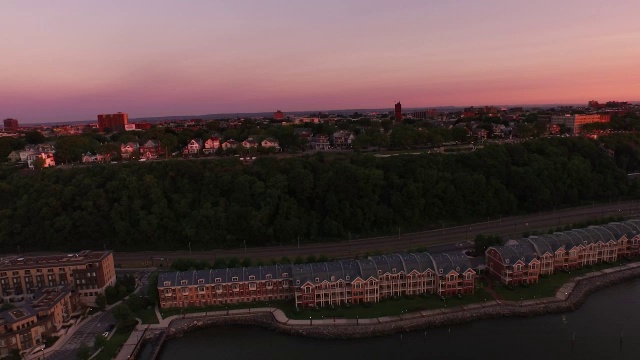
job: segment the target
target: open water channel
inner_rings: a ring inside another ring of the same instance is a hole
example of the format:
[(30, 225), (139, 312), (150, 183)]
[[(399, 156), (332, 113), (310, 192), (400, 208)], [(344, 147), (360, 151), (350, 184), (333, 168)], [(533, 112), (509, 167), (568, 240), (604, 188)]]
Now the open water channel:
[(478, 321), (466, 324), (366, 339), (346, 340), (324, 340), (290, 336), (256, 327), (214, 327), (187, 333), (182, 338), (167, 341), (160, 355), (159, 360), (224, 359), (402, 359), (580, 359), (640, 359), (640, 279), (601, 290), (590, 296), (580, 309), (570, 313), (528, 318), (506, 318)]

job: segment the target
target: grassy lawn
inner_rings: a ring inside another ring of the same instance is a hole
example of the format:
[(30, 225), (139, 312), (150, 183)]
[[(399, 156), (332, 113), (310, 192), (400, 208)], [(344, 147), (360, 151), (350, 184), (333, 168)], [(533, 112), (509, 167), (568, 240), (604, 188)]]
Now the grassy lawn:
[(365, 305), (361, 304), (344, 307), (296, 310), (292, 300), (275, 301), (269, 303), (261, 302), (245, 303), (223, 306), (193, 307), (181, 309), (175, 308), (161, 310), (161, 315), (165, 318), (175, 315), (213, 311), (220, 311), (251, 308), (265, 307), (269, 306), (278, 308), (284, 312), (289, 319), (320, 319), (327, 317), (347, 318), (351, 319), (360, 318), (370, 318), (399, 315), (403, 312), (411, 312), (467, 305), (493, 299), (484, 289), (477, 289), (475, 293), (470, 295), (465, 295), (460, 298), (456, 297), (450, 297), (443, 300), (434, 295), (418, 296), (411, 298), (386, 299), (379, 303), (373, 303)]
[(454, 307), (492, 300), (491, 296), (484, 289), (479, 289), (473, 294), (465, 295), (460, 298), (456, 297), (447, 297), (444, 301), (436, 295), (418, 296), (411, 298), (402, 297), (397, 299), (386, 299), (378, 303), (361, 304), (353, 305), (347, 308), (343, 307), (296, 310), (294, 303), (283, 303), (278, 306), (286, 315), (290, 319), (306, 320), (310, 318), (314, 319), (333, 318), (333, 317), (351, 319), (359, 318), (363, 319), (390, 316), (397, 316), (403, 313)]
[(116, 357), (118, 351), (122, 345), (126, 342), (130, 335), (132, 331), (129, 331), (125, 333), (120, 333), (116, 332), (106, 343), (103, 349), (94, 359), (97, 360), (110, 360)]
[(515, 301), (537, 299), (548, 297), (554, 297), (559, 288), (567, 282), (576, 277), (584, 275), (588, 273), (618, 266), (624, 263), (620, 262), (610, 264), (602, 263), (592, 266), (573, 270), (570, 272), (559, 271), (545, 278), (540, 277), (538, 284), (527, 287), (520, 286), (516, 286), (512, 289), (507, 288), (502, 284), (498, 282), (494, 282), (493, 289), (503, 300)]
[(133, 316), (137, 318), (141, 319), (143, 324), (158, 324), (159, 322), (154, 309), (153, 307), (149, 308), (145, 308), (136, 312), (133, 313)]

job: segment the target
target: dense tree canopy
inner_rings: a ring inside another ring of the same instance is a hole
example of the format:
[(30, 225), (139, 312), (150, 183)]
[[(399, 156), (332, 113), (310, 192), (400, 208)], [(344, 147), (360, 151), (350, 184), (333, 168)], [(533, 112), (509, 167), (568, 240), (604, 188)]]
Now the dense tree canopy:
[(98, 165), (87, 168), (59, 169), (25, 173), (12, 170), (0, 174), (0, 249), (11, 252), (19, 246), (24, 251), (95, 249), (105, 247), (117, 250), (186, 249), (189, 242), (193, 250), (227, 247), (254, 246), (294, 243), (298, 237), (315, 241), (394, 232), (399, 225), (404, 229), (418, 229), (444, 221), (473, 219), (550, 209), (554, 207), (626, 195), (628, 190), (625, 174), (605, 152), (590, 140), (578, 138), (553, 138), (512, 145), (493, 145), (474, 152), (456, 155), (433, 154), (399, 156), (383, 158), (357, 154), (316, 154), (308, 157), (286, 159), (258, 158), (251, 166), (242, 165), (235, 159), (187, 161), (177, 160), (143, 164)]

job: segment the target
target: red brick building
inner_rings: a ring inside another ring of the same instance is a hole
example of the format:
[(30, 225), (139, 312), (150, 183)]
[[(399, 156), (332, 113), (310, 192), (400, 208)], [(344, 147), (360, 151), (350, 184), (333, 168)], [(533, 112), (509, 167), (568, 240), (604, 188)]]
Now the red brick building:
[(128, 123), (128, 114), (119, 112), (115, 114), (105, 114), (97, 116), (98, 120), (98, 128), (100, 132), (110, 131), (111, 132), (118, 132), (125, 131), (125, 127)]
[(445, 296), (474, 293), (476, 272), (471, 267), (468, 257), (457, 254), (402, 253), (382, 256), (375, 256), (360, 260), (347, 260), (308, 264), (290, 264), (243, 268), (194, 271), (179, 273), (161, 273), (157, 282), (161, 308), (230, 304), (242, 302), (294, 299), (296, 307), (316, 307), (367, 302), (377, 302), (384, 298), (430, 293)]
[(282, 111), (278, 110), (274, 113), (274, 119), (277, 120), (281, 120), (285, 118), (285, 114)]
[(610, 263), (622, 258), (633, 258), (640, 255), (640, 219), (627, 221), (551, 234), (530, 237), (525, 239), (510, 240), (503, 246), (490, 247), (486, 252), (486, 266), (489, 273), (505, 284), (512, 285), (523, 283), (534, 283), (538, 281), (540, 275), (550, 275), (557, 271), (573, 269), (604, 262)]
[(9, 118), (8, 118), (4, 120), (4, 130), (7, 131), (17, 131), (19, 127), (17, 119)]
[(401, 121), (402, 119), (402, 107), (400, 101), (395, 104), (394, 114), (396, 122), (397, 121)]

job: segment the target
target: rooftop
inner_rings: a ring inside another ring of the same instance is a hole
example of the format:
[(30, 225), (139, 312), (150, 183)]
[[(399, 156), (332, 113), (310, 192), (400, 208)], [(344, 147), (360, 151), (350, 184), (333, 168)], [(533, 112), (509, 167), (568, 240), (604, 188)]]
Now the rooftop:
[(93, 261), (101, 260), (108, 256), (111, 252), (110, 250), (106, 251), (95, 251), (85, 250), (80, 252), (71, 254), (63, 255), (35, 256), (12, 256), (0, 258), (0, 271), (4, 271), (42, 267), (50, 267), (83, 264)]

